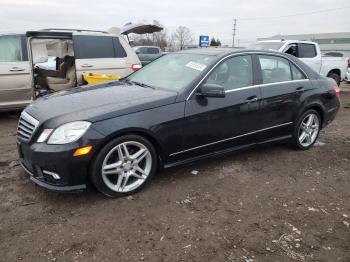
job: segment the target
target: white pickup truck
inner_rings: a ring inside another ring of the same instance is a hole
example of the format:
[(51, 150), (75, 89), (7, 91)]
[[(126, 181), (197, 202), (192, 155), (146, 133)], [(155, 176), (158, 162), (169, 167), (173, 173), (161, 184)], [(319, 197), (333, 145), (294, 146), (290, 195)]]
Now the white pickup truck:
[(265, 41), (260, 41), (254, 44), (251, 48), (257, 50), (267, 50), (281, 52), (290, 54), (296, 56), (313, 69), (321, 75), (332, 78), (340, 85), (340, 81), (346, 77), (347, 71), (347, 61), (345, 57), (340, 57), (322, 56), (318, 43), (313, 42), (293, 40), (267, 40)]

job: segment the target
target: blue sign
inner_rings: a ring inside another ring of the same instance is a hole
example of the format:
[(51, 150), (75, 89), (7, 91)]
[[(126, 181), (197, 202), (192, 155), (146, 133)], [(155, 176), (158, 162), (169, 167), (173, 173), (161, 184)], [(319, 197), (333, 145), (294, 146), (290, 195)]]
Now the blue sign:
[(199, 39), (199, 46), (202, 47), (208, 47), (209, 45), (209, 36), (200, 36)]

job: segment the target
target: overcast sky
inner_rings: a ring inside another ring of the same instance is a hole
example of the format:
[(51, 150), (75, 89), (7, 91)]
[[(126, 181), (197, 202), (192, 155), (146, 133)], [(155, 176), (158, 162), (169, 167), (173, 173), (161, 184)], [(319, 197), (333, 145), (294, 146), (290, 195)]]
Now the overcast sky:
[(343, 32), (350, 31), (350, 8), (341, 10), (310, 15), (283, 18), (248, 20), (250, 19), (281, 16), (330, 9), (345, 6), (350, 6), (350, 0), (314, 0), (310, 1), (300, 0), (203, 0), (199, 1), (181, 0), (155, 0), (151, 1), (131, 0), (102, 0), (98, 1), (68, 0), (0, 0), (0, 31), (21, 31), (51, 27), (58, 28), (75, 28), (107, 30), (111, 27), (119, 27), (128, 22), (150, 22), (154, 19), (160, 20), (170, 34), (178, 25), (184, 25), (191, 29), (196, 39), (201, 34), (217, 37), (225, 44), (232, 44), (232, 38), (233, 18), (237, 18), (237, 37), (244, 46), (256, 38), (282, 34), (321, 33), (330, 32)]

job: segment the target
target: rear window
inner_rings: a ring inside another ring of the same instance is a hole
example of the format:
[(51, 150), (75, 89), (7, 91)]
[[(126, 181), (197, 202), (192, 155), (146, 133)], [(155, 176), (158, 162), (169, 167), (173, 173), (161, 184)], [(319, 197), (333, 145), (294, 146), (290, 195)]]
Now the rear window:
[(300, 44), (298, 45), (299, 53), (299, 58), (311, 58), (316, 57), (317, 53), (316, 50), (315, 45), (311, 44)]
[(77, 59), (81, 59), (104, 58), (115, 58), (126, 57), (126, 53), (124, 49), (121, 45), (119, 39), (115, 37), (103, 36), (74, 36), (74, 43), (75, 55)]

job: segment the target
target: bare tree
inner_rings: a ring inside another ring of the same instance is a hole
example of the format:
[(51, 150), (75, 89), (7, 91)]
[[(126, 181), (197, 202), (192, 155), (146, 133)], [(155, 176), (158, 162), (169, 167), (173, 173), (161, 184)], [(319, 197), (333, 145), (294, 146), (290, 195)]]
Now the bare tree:
[(172, 37), (171, 37), (177, 49), (183, 50), (186, 46), (191, 45), (193, 42), (193, 35), (190, 29), (184, 26), (179, 26), (172, 35)]

